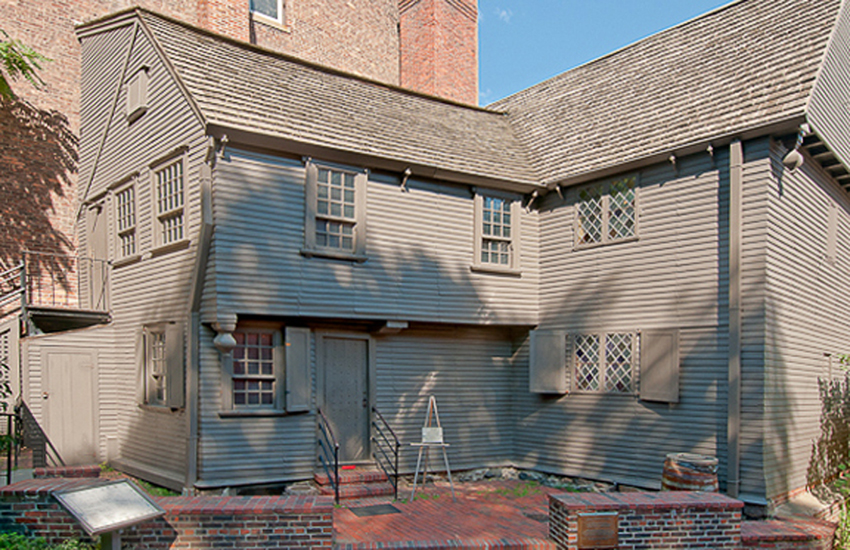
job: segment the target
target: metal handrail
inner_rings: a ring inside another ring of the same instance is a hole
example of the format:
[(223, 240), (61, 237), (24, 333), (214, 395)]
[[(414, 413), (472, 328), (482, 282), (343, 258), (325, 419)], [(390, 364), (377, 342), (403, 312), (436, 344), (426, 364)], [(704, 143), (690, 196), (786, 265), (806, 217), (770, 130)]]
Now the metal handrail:
[(23, 436), (25, 446), (29, 447), (33, 452), (33, 467), (48, 467), (48, 460), (55, 466), (66, 466), (61, 456), (39, 424), (25, 402), (20, 398), (15, 408), (21, 424), (21, 432)]
[[(400, 441), (387, 421), (376, 407), (372, 405), (371, 409), (374, 414), (372, 425), (375, 435), (370, 438), (374, 444), (373, 449), (373, 457), (376, 463), (384, 472), (391, 481), (394, 491), (394, 499), (398, 500), (399, 459)], [(392, 454), (392, 458), (388, 451), (388, 447)]]
[[(340, 499), (339, 492), (340, 483), (339, 476), (339, 445), (334, 435), (329, 422), (319, 407), (317, 410), (319, 422), (319, 431), (318, 446), (319, 452), (318, 459), (330, 481), (334, 490), (335, 499), (335, 503), (339, 504)], [(333, 475), (330, 470), (331, 466), (333, 467)]]
[(17, 431), (20, 425), (20, 417), (14, 413), (0, 413), (0, 417), (6, 417), (7, 423), (5, 448), (6, 466), (6, 486), (12, 483), (12, 461), (15, 460), (15, 464), (17, 465), (19, 439)]

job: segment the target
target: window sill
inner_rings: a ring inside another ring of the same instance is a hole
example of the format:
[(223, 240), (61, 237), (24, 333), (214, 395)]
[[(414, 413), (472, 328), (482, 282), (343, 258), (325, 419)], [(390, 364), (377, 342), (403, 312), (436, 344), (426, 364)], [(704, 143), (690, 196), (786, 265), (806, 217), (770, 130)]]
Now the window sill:
[(290, 415), (286, 411), (278, 409), (269, 409), (265, 410), (259, 409), (253, 409), (239, 410), (233, 409), (235, 410), (219, 411), (218, 413), (219, 417), (224, 418), (253, 417), (280, 417)]
[(140, 404), (139, 403), (138, 407), (143, 410), (160, 414), (172, 414), (182, 412), (183, 408), (172, 408), (162, 405)]
[(574, 245), (572, 250), (576, 251), (592, 249), (601, 247), (617, 245), (618, 244), (635, 242), (639, 240), (639, 236), (634, 236), (623, 239), (616, 239), (618, 240), (604, 242)]
[(141, 254), (133, 254), (135, 255), (128, 256), (112, 262), (112, 267), (117, 268), (132, 264), (137, 262), (141, 260)]
[(312, 249), (301, 249), (300, 254), (308, 258), (317, 257), (349, 261), (360, 263), (367, 261), (368, 257), (364, 255), (359, 255), (351, 253), (330, 250)]
[(260, 23), (266, 26), (271, 27), (286, 33), (291, 33), (292, 30), (290, 25), (288, 25), (276, 19), (271, 18), (260, 13), (251, 12), (252, 21), (256, 23)]
[(485, 264), (470, 265), (470, 270), (473, 272), (487, 273), (492, 274), (519, 277), (523, 274), (520, 269), (487, 265)]
[(166, 254), (171, 252), (188, 248), (190, 243), (190, 239), (183, 239), (183, 240), (174, 242), (166, 245), (162, 245), (151, 250), (150, 253), (154, 257)]

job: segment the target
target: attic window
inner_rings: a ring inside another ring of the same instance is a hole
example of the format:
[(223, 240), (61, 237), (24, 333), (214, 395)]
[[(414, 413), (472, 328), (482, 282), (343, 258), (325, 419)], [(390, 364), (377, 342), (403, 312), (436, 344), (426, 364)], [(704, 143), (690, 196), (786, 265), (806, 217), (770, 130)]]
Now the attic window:
[(261, 18), (267, 19), (279, 24), (284, 24), (285, 18), (284, 16), (285, 0), (250, 0), (250, 9), (252, 14), (261, 16)]
[(141, 67), (129, 81), (127, 85), (127, 117), (129, 122), (133, 122), (140, 117), (146, 112), (148, 105), (148, 67)]

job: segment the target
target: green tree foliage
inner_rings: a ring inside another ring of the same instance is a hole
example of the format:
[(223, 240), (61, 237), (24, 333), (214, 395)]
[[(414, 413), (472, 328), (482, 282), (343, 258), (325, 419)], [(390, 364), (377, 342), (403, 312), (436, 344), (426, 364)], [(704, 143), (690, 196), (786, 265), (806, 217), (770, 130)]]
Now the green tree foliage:
[(11, 82), (21, 77), (28, 81), (37, 88), (44, 83), (37, 73), (41, 68), (41, 63), (49, 60), (18, 40), (11, 39), (5, 31), (0, 28), (0, 99), (7, 101), (14, 100), (16, 96), (11, 87)]

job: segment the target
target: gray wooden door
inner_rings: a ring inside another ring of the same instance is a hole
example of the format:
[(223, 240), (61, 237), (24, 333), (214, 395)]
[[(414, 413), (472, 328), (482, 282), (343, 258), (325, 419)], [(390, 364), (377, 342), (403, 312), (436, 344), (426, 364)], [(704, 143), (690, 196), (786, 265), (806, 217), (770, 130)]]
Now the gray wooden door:
[(101, 202), (89, 208), (88, 213), (88, 236), (89, 241), (88, 252), (88, 259), (83, 267), (87, 270), (89, 275), (88, 282), (89, 307), (94, 310), (103, 311), (108, 310), (108, 233), (106, 209)]
[(93, 464), (97, 462), (96, 457), (95, 412), (96, 402), (95, 381), (96, 359), (95, 352), (74, 350), (57, 350), (47, 352), (44, 367), (44, 390), (42, 395), (44, 410), (44, 430), (64, 461), (68, 465)]
[(369, 410), (368, 379), (368, 341), (364, 339), (325, 336), (323, 340), (324, 372), (324, 411), (340, 446), (340, 462), (357, 462), (369, 459)]

